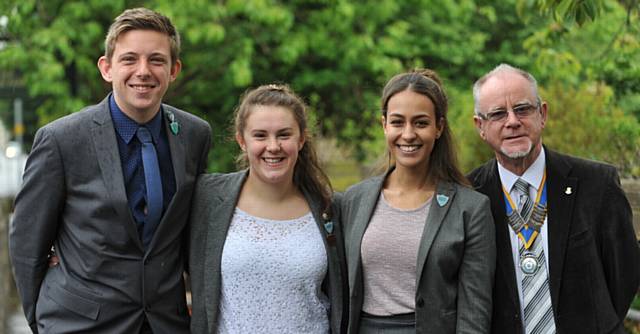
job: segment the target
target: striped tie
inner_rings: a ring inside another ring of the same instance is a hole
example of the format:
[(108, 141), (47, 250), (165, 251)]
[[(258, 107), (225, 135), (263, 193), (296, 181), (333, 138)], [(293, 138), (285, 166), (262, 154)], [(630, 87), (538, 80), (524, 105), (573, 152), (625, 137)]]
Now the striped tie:
[[(551, 334), (556, 333), (551, 302), (548, 277), (546, 267), (546, 261), (542, 244), (542, 238), (536, 238), (529, 250), (525, 250), (521, 240), (519, 249), (521, 258), (526, 253), (534, 253), (540, 266), (534, 275), (522, 275), (522, 292), (524, 303), (524, 320), (525, 334)], [(517, 179), (515, 186), (520, 193), (520, 215), (526, 220), (529, 216), (534, 203), (529, 196), (529, 184), (521, 179)]]
[(529, 184), (522, 179), (518, 178), (514, 186), (518, 191), (520, 195), (519, 208), (519, 212), (525, 223), (528, 219), (530, 214), (533, 207), (533, 202), (529, 196)]

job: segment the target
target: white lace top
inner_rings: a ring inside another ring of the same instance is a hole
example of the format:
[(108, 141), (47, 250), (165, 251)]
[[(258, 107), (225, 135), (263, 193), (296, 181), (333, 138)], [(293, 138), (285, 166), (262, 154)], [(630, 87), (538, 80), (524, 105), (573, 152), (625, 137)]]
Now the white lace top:
[(270, 220), (252, 216), (236, 207), (229, 229), (222, 254), (221, 273), (222, 279), (220, 309), (218, 321), (218, 333), (329, 333), (329, 299), (320, 289), (327, 270), (327, 257), (321, 234), (311, 213), (292, 220)]

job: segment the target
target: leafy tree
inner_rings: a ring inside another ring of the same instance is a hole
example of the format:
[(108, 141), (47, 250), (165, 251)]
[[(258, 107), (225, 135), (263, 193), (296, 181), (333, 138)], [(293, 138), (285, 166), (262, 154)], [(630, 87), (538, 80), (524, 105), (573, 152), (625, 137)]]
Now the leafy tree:
[(604, 84), (595, 82), (589, 82), (581, 84), (576, 87), (569, 87), (559, 82), (554, 82), (540, 92), (549, 102), (548, 120), (545, 131), (544, 142), (555, 149), (591, 159), (607, 161), (619, 167), (622, 171), (624, 176), (639, 175), (640, 159), (640, 122), (632, 116), (624, 114), (622, 110), (613, 103), (613, 90)]
[[(95, 65), (97, 59), (102, 53), (101, 44), (108, 25), (113, 18), (111, 14), (122, 10), (125, 5), (124, 1), (105, 2), (96, 0), (71, 2), (25, 0), (0, 3), (0, 11), (6, 19), (7, 24), (0, 27), (0, 37), (4, 42), (0, 54), (0, 69), (5, 77), (18, 77), (33, 100), (25, 102), (25, 121), (33, 120), (37, 114), (37, 124), (27, 123), (27, 138), (31, 138), (37, 127), (66, 114), (79, 109), (89, 103), (94, 103), (103, 96), (105, 87)], [(10, 90), (22, 89), (24, 87), (4, 87)]]
[[(183, 71), (166, 96), (165, 101), (208, 119), (214, 130), (214, 146), (211, 156), (211, 170), (226, 171), (233, 169), (236, 145), (228, 139), (233, 135), (230, 127), (233, 111), (241, 94), (247, 89), (264, 83), (285, 82), (306, 98), (317, 124), (316, 133), (325, 138), (333, 138), (343, 150), (350, 152), (359, 164), (369, 164), (382, 156), (384, 151), (379, 122), (379, 96), (383, 85), (392, 75), (414, 67), (428, 67), (437, 70), (444, 79), (451, 102), (449, 122), (457, 137), (463, 165), (467, 170), (489, 157), (490, 153), (473, 129), (471, 87), (475, 79), (501, 62), (507, 62), (531, 71), (539, 77), (541, 85), (556, 93), (556, 84), (574, 91), (573, 98), (589, 101), (590, 87), (609, 87), (603, 107), (616, 111), (604, 115), (618, 139), (623, 134), (637, 137), (634, 123), (613, 121), (638, 113), (639, 85), (637, 26), (632, 24), (620, 26), (621, 21), (637, 22), (637, 0), (603, 0), (573, 1), (580, 6), (585, 2), (597, 5), (595, 14), (562, 1), (416, 0), (296, 0), (287, 2), (271, 0), (231, 0), (223, 2), (184, 0), (179, 5), (169, 0), (126, 1), (10, 0), (0, 4), (0, 15), (5, 15), (7, 24), (0, 24), (0, 39), (4, 41), (4, 48), (0, 49), (0, 72), (21, 78), (35, 102), (39, 125), (101, 100), (110, 89), (102, 80), (95, 65), (97, 59), (103, 52), (103, 39), (110, 22), (125, 8), (144, 6), (157, 10), (171, 17), (181, 33), (183, 42)], [(598, 17), (594, 22), (578, 25), (554, 20), (546, 9), (586, 12), (572, 15), (577, 23), (583, 23), (577, 16)], [(605, 146), (592, 146), (597, 152), (574, 152), (608, 159)], [(572, 125), (559, 122), (554, 125), (559, 133), (573, 130)], [(567, 100), (571, 97), (552, 93), (550, 97)], [(621, 159), (631, 164), (637, 164), (637, 159)], [(635, 149), (623, 144), (622, 151)], [(570, 153), (577, 146), (567, 145)], [(585, 124), (586, 130), (597, 124)]]
[[(518, 12), (522, 17), (527, 12), (537, 8), (539, 12), (545, 15), (551, 15), (556, 21), (561, 22), (577, 23), (579, 25), (583, 25), (588, 22), (596, 20), (610, 6), (611, 2), (604, 0), (518, 0), (517, 5)], [(628, 17), (638, 13), (640, 9), (638, 0), (618, 0), (617, 4), (626, 10)]]

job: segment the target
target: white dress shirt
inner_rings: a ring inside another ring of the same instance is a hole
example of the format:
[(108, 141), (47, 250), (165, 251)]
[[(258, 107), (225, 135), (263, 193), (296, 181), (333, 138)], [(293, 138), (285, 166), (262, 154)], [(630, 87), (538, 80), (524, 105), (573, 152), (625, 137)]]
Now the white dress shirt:
[[(505, 168), (498, 162), (498, 170), (501, 182), (504, 188), (508, 190), (511, 198), (516, 206), (520, 208), (520, 192), (513, 186), (519, 177), (529, 183), (529, 196), (534, 202), (537, 197), (537, 193), (541, 184), (545, 169), (545, 152), (543, 147), (541, 152), (532, 165), (520, 176), (516, 175)], [(517, 235), (510, 226), (506, 226), (509, 230), (513, 260), (516, 276), (521, 313), (521, 319), (524, 319), (524, 307), (522, 289), (522, 273), (520, 269), (519, 242)], [(545, 255), (547, 274), (549, 271), (548, 228), (548, 217), (545, 217), (540, 233), (537, 237), (541, 239), (543, 248)]]

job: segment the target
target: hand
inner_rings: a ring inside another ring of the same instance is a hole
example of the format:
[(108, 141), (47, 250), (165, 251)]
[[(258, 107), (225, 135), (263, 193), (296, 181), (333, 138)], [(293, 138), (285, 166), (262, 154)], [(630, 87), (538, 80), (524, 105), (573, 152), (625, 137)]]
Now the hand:
[(60, 262), (58, 257), (54, 254), (51, 254), (48, 259), (48, 264), (49, 268), (51, 268), (57, 266), (59, 263)]
[(60, 264), (60, 259), (56, 254), (55, 250), (52, 246), (51, 248), (51, 253), (49, 253), (49, 268), (52, 268)]

